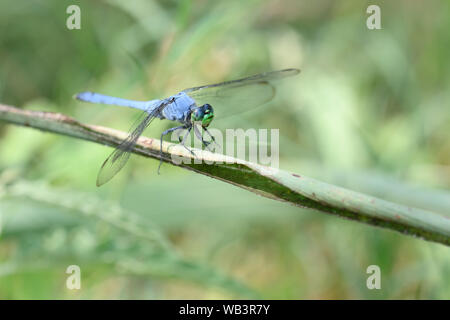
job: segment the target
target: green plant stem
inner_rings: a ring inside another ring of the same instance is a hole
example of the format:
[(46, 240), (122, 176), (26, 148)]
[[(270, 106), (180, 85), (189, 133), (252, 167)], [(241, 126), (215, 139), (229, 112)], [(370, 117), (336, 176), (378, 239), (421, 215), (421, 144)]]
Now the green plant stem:
[[(234, 158), (195, 149), (196, 159), (181, 146), (163, 142), (163, 155), (162, 160), (171, 164), (227, 182), (255, 193), (269, 198), (290, 203), (297, 206), (313, 209), (377, 226), (393, 230), (450, 246), (450, 216), (401, 205), (331, 185), (300, 175), (279, 170)], [(126, 133), (108, 128), (83, 124), (63, 114), (24, 110), (0, 104), (0, 119), (8, 122), (90, 141), (114, 147), (118, 145), (125, 137)], [(134, 148), (133, 153), (160, 160), (160, 144), (159, 139), (141, 137)], [(190, 160), (189, 163), (174, 164), (172, 159), (182, 157)], [(201, 160), (199, 164), (192, 162)]]

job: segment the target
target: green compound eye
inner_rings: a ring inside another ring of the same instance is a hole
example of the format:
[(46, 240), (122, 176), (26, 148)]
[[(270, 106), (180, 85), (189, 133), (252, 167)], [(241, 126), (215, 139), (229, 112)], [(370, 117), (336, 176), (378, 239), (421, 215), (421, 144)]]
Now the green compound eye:
[(208, 127), (214, 117), (214, 111), (210, 104), (206, 104), (202, 106), (203, 112), (202, 126), (204, 127)]
[(191, 116), (191, 120), (196, 122), (201, 121), (202, 121), (204, 116), (204, 112), (203, 107), (201, 107), (194, 109)]
[(214, 111), (210, 104), (204, 104), (204, 105), (200, 107), (195, 109), (192, 113), (191, 118), (192, 121), (197, 122), (202, 122), (202, 126), (204, 127), (208, 127), (214, 117)]

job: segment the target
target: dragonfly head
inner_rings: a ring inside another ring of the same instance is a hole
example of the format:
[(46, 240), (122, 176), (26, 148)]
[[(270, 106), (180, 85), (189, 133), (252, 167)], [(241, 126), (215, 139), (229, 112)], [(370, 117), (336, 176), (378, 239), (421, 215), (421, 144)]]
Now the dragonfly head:
[(214, 111), (211, 105), (209, 104), (205, 104), (201, 106), (197, 108), (196, 108), (192, 111), (191, 120), (195, 122), (200, 122), (202, 123), (202, 127), (208, 127), (211, 121), (213, 120), (214, 116)]

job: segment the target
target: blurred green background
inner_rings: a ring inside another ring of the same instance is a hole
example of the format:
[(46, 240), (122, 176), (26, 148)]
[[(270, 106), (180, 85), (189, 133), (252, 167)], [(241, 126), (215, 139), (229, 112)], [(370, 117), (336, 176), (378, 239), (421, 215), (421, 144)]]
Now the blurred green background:
[[(446, 1), (421, 1), (377, 1), (381, 8), (382, 30), (368, 30), (366, 9), (371, 2), (321, 0), (183, 1), (14, 1), (0, 1), (0, 102), (27, 109), (63, 112), (83, 122), (127, 130), (137, 112), (122, 108), (80, 103), (72, 99), (73, 94), (88, 90), (128, 98), (145, 100), (167, 96), (185, 88), (288, 67), (303, 69), (301, 75), (282, 84), (277, 99), (256, 116), (268, 128), (280, 128), (280, 168), (407, 205), (450, 213), (450, 113), (449, 109), (450, 65), (450, 3)], [(236, 187), (165, 164), (160, 175), (156, 175), (157, 161), (135, 157), (114, 180), (101, 188), (94, 187), (98, 168), (112, 149), (83, 141), (0, 123), (0, 299), (96, 299), (257, 298), (290, 299), (403, 299), (450, 299), (450, 252), (447, 247), (313, 211), (296, 208), (261, 197)], [(382, 290), (366, 289), (366, 267), (378, 264), (382, 273)], [(66, 29), (67, 7), (73, 3), (81, 7), (81, 30)], [(79, 265), (82, 273), (81, 290), (66, 289), (67, 266)], [(156, 120), (145, 135), (154, 137), (172, 124)]]

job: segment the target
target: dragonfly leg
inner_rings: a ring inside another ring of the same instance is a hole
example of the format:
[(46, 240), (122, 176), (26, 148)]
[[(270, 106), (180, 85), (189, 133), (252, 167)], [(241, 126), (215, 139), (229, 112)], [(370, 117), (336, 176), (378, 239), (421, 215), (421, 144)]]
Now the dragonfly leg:
[(180, 144), (182, 144), (186, 141), (185, 140), (189, 134), (191, 130), (191, 128), (187, 127), (184, 127), (189, 130), (186, 133), (183, 137), (179, 136), (178, 139)]
[(203, 128), (205, 131), (210, 137), (213, 142), (217, 145), (218, 145), (216, 141), (215, 140), (214, 136), (208, 131), (206, 127), (203, 127)]
[(204, 140), (202, 135), (196, 126), (194, 124), (193, 129), (194, 127), (194, 132), (198, 139), (201, 140), (202, 144), (209, 150), (208, 146), (209, 146), (211, 142), (207, 141)]
[(188, 130), (184, 136), (182, 140), (181, 138), (181, 136), (179, 140), (181, 145), (187, 150), (195, 157), (196, 157), (196, 154), (185, 145), (186, 140), (190, 133), (192, 129), (192, 126), (186, 128), (188, 129)]
[(179, 137), (180, 143), (182, 146), (186, 148), (186, 150), (188, 150), (194, 157), (195, 155), (194, 151), (190, 150), (186, 145), (186, 141), (188, 136), (190, 132), (191, 134), (192, 126), (189, 127), (185, 127), (185, 129), (189, 129), (188, 130), (184, 136), (182, 140), (181, 137)]
[(163, 154), (162, 149), (163, 137), (168, 134), (179, 129), (183, 129), (185, 128), (184, 124), (183, 126), (179, 126), (168, 129), (163, 132), (162, 133), (160, 139), (160, 162), (158, 168), (158, 174), (160, 174), (160, 168), (162, 164), (163, 160), (162, 161)]

